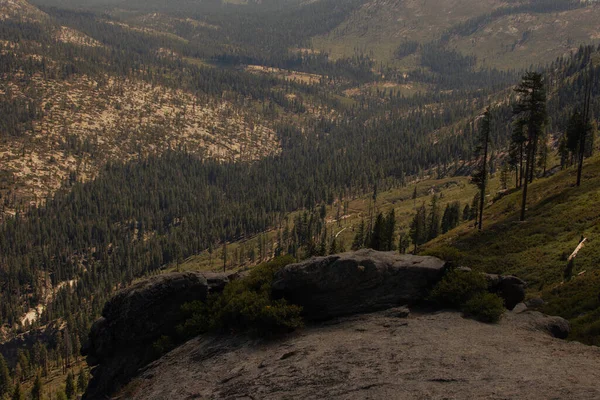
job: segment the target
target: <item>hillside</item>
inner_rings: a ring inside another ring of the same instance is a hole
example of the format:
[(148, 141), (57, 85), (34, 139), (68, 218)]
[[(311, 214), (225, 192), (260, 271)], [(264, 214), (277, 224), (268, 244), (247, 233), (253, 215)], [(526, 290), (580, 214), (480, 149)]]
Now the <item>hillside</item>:
[[(599, 43), (600, 33), (595, 22), (600, 17), (600, 6), (594, 2), (533, 0), (529, 1), (503, 1), (495, 0), (481, 1), (463, 0), (423, 1), (370, 0), (365, 2), (343, 22), (331, 32), (313, 38), (312, 44), (316, 50), (330, 53), (333, 57), (348, 57), (358, 51), (373, 56), (377, 61), (395, 64), (402, 68), (409, 70), (419, 65), (422, 51), (415, 45), (441, 41), (447, 50), (457, 50), (465, 56), (475, 56), (479, 68), (517, 69), (551, 62), (576, 50), (580, 43)], [(402, 51), (407, 43), (415, 43), (414, 50), (406, 52)]]
[[(445, 255), (456, 259), (458, 263), (492, 273), (516, 274), (528, 282), (528, 296), (532, 298), (541, 297), (544, 301), (543, 310), (554, 315), (560, 315), (570, 320), (574, 329), (570, 337), (574, 340), (579, 340), (600, 345), (600, 331), (597, 326), (600, 313), (600, 301), (598, 285), (600, 274), (597, 263), (600, 250), (597, 237), (600, 220), (600, 210), (595, 206), (599, 200), (600, 172), (600, 157), (596, 156), (585, 164), (582, 187), (574, 187), (576, 171), (572, 168), (534, 182), (531, 186), (531, 193), (527, 222), (519, 223), (517, 213), (521, 198), (520, 192), (510, 193), (495, 200), (484, 212), (484, 230), (480, 233), (464, 225), (435, 240), (427, 245), (426, 253)], [(585, 246), (577, 256), (571, 278), (566, 278), (567, 257), (574, 251), (582, 237), (588, 238)]]

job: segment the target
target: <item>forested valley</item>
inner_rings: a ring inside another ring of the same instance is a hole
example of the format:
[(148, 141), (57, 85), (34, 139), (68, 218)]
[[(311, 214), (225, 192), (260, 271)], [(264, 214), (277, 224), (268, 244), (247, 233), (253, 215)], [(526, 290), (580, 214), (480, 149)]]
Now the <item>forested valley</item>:
[[(475, 177), (481, 165), (481, 120), (487, 108), (491, 122), (486, 142), (494, 156), (482, 171), (503, 173), (507, 191), (547, 173), (556, 157), (565, 168), (576, 163), (582, 153), (577, 136), (600, 112), (600, 47), (581, 43), (572, 54), (529, 68), (544, 80), (546, 115), (539, 137), (524, 137), (525, 119), (519, 120), (517, 87), (526, 69), (479, 67), (477, 58), (447, 46), (450, 37), (470, 35), (486, 23), (507, 14), (557, 12), (581, 7), (573, 1), (556, 10), (542, 1), (500, 9), (449, 28), (436, 40), (402, 43), (394, 49), (396, 61), (382, 62), (373, 54), (356, 51), (351, 57), (336, 57), (311, 49), (311, 38), (332, 32), (364, 5), (362, 0), (343, 2), (324, 0), (305, 5), (291, 1), (241, 5), (204, 2), (200, 9), (185, 2), (170, 11), (157, 4), (133, 2), (127, 11), (99, 2), (83, 10), (77, 2), (38, 1), (40, 10), (24, 2), (18, 16), (0, 20), (0, 144), (10, 157), (0, 169), (0, 339), (7, 340), (28, 331), (59, 325), (54, 334), (24, 351), (12, 352), (7, 364), (0, 356), (0, 398), (17, 384), (34, 381), (40, 370), (47, 375), (49, 363), (67, 369), (111, 293), (139, 278), (177, 267), (192, 255), (221, 251), (220, 268), (234, 270), (287, 253), (297, 259), (364, 247), (405, 252), (415, 250), (466, 221), (477, 220), (481, 197), (439, 206), (437, 195), (427, 196), (428, 204), (416, 204), (417, 185), (414, 189), (414, 213), (409, 221), (399, 221), (394, 212), (378, 212), (378, 193), (413, 186), (425, 178)], [(99, 92), (108, 99), (107, 113), (120, 113), (119, 133), (111, 138), (107, 128), (72, 130), (84, 108), (69, 97), (84, 79), (92, 97)], [(134, 82), (177, 111), (141, 127), (143, 111), (114, 100), (124, 96)], [(328, 227), (328, 210), (338, 209), (337, 221), (346, 213), (348, 200), (370, 198), (370, 209), (352, 229), (353, 240), (342, 241)], [(57, 182), (31, 185), (32, 175), (19, 175), (17, 159), (43, 155)], [(180, 134), (200, 108), (224, 109), (214, 120), (193, 122), (207, 132), (196, 142)], [(276, 231), (275, 239), (227, 253), (228, 244)], [(55, 88), (67, 88), (61, 104), (48, 100)], [(418, 64), (406, 66), (397, 63), (419, 52)], [(593, 134), (587, 142), (585, 158), (594, 154)], [(83, 371), (80, 377), (69, 375), (71, 385), (88, 380)], [(216, 121), (234, 119), (230, 126), (218, 127)], [(237, 129), (225, 142), (218, 138)], [(157, 93), (176, 93), (166, 100)], [(35, 309), (36, 318), (22, 318)], [(261, 141), (260, 152), (250, 150)]]

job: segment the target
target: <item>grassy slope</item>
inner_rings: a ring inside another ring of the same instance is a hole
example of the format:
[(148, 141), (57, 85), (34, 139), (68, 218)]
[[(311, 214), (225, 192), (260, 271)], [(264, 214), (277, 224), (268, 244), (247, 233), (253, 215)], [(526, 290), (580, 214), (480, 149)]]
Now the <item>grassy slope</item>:
[[(585, 163), (582, 187), (574, 187), (576, 172), (574, 168), (562, 171), (551, 177), (537, 180), (531, 185), (526, 222), (519, 222), (518, 213), (522, 192), (517, 191), (503, 197), (485, 210), (484, 232), (479, 233), (463, 225), (425, 246), (430, 251), (442, 253), (447, 245), (460, 251), (463, 265), (495, 273), (514, 274), (529, 282), (528, 297), (542, 297), (546, 302), (542, 311), (562, 316), (570, 320), (573, 326), (572, 338), (600, 346), (600, 266), (597, 262), (600, 258), (600, 248), (598, 235), (600, 231), (600, 156), (596, 156)], [(563, 276), (568, 255), (575, 249), (582, 235), (589, 241), (577, 257), (572, 280), (565, 282)]]

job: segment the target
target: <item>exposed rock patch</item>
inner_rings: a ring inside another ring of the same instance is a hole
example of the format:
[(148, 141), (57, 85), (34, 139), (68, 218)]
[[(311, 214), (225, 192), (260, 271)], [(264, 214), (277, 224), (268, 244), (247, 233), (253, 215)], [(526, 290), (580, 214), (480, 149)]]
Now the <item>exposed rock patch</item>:
[(121, 393), (122, 397), (139, 400), (201, 398), (212, 399), (433, 399), (464, 399), (475, 398), (498, 399), (599, 399), (600, 394), (599, 378), (600, 348), (559, 340), (538, 329), (529, 329), (539, 316), (527, 312), (520, 314), (509, 313), (496, 325), (483, 324), (461, 317), (459, 313), (453, 312), (420, 315), (413, 313), (410, 318), (398, 319), (383, 312), (354, 316), (313, 326), (276, 342), (265, 343), (234, 336), (196, 338), (153, 363)]
[(519, 312), (519, 317), (515, 319), (513, 315), (508, 315), (505, 317), (517, 322), (520, 326), (531, 330), (545, 332), (556, 338), (563, 339), (567, 338), (571, 330), (569, 322), (565, 319), (557, 316), (548, 316), (537, 311), (531, 311), (528, 310)]
[(441, 279), (445, 271), (445, 262), (434, 257), (424, 257), (409, 255), (402, 255), (392, 252), (381, 252), (369, 250), (360, 251), (325, 257), (318, 257), (300, 263), (288, 265), (276, 274), (273, 286), (274, 297), (283, 297), (295, 304), (302, 305), (307, 319), (320, 320), (346, 315), (368, 312), (390, 308), (403, 304), (410, 304), (424, 300), (430, 288)]
[(228, 280), (226, 276), (213, 274), (208, 276), (198, 273), (172, 273), (149, 278), (117, 293), (104, 307), (101, 318), (94, 323), (89, 334), (89, 340), (82, 352), (87, 356), (88, 364), (95, 367), (92, 371), (93, 377), (84, 398), (91, 399), (101, 398), (102, 394), (111, 393), (129, 380), (139, 369), (156, 357), (152, 344), (162, 336), (173, 334), (176, 326), (181, 322), (180, 308), (182, 304), (196, 300), (204, 300), (211, 291), (221, 291)]

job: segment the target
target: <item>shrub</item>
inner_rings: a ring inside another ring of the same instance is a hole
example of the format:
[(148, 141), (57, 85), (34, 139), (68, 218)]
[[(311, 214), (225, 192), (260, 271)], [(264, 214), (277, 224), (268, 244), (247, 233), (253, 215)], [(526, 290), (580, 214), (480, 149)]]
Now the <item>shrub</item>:
[(447, 307), (460, 308), (475, 295), (479, 293), (486, 292), (488, 286), (487, 281), (484, 275), (477, 272), (452, 269), (444, 277), (434, 288), (430, 294), (430, 299), (442, 307)]
[(172, 350), (175, 346), (173, 342), (170, 337), (163, 335), (153, 343), (153, 350), (156, 356), (160, 356)]
[(432, 256), (437, 257), (447, 262), (451, 266), (455, 267), (461, 265), (465, 258), (465, 254), (453, 247), (444, 245), (423, 251), (420, 255), (428, 256)]
[(492, 323), (498, 322), (504, 311), (503, 299), (495, 294), (486, 292), (483, 292), (476, 294), (470, 299), (466, 303), (463, 310), (466, 315), (472, 317), (481, 322)]
[(177, 329), (183, 337), (191, 337), (202, 333), (214, 331), (227, 332), (246, 332), (253, 335), (265, 337), (292, 331), (303, 326), (303, 321), (301, 316), (302, 308), (295, 305), (288, 304), (286, 300), (275, 300), (271, 298), (271, 286), (276, 272), (294, 260), (290, 257), (284, 257), (254, 268), (247, 277), (232, 282), (225, 287), (223, 293), (210, 296), (205, 303), (199, 301), (186, 304), (181, 308), (188, 317), (185, 323)]

